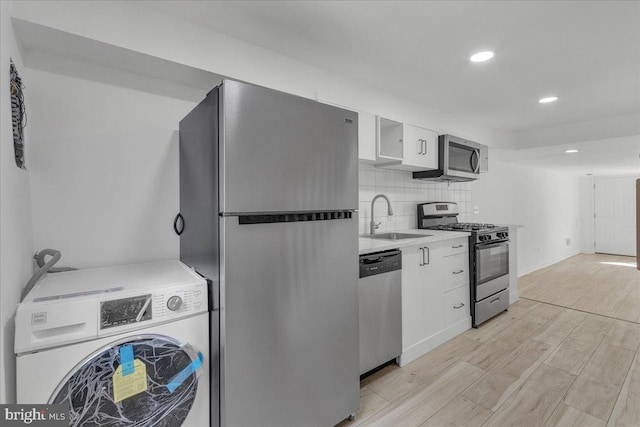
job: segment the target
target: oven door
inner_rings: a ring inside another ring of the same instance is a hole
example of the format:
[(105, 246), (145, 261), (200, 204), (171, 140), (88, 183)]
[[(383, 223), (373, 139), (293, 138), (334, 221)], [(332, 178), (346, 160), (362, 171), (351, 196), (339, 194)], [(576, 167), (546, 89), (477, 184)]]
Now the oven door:
[(481, 145), (476, 143), (449, 135), (443, 135), (442, 146), (444, 157), (444, 167), (447, 169), (446, 174), (452, 176), (457, 176), (472, 179), (477, 178), (480, 172), (480, 151)]
[(475, 245), (475, 270), (474, 274), (475, 294), (475, 300), (479, 301), (509, 287), (509, 241), (502, 241)]

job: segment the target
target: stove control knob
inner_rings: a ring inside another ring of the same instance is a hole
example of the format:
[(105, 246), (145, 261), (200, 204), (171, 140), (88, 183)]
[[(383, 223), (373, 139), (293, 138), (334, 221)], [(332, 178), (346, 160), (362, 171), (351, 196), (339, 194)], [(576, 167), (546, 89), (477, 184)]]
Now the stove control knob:
[(168, 309), (172, 311), (176, 311), (179, 310), (182, 305), (183, 301), (181, 297), (177, 296), (173, 296), (168, 299), (167, 304)]

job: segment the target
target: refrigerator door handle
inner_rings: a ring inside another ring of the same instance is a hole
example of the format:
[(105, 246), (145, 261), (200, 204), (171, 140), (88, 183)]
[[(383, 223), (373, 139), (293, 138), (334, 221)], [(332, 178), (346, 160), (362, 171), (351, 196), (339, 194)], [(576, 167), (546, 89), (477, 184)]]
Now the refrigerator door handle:
[(184, 232), (185, 224), (183, 216), (179, 212), (174, 219), (173, 228), (176, 234), (179, 236)]

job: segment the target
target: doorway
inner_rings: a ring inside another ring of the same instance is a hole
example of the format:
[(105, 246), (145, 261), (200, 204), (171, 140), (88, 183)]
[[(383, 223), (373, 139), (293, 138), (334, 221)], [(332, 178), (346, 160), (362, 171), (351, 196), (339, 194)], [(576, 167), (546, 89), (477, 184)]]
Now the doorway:
[(636, 256), (636, 213), (635, 186), (636, 176), (626, 177), (596, 177), (594, 198), (595, 208), (595, 252), (600, 253), (631, 256)]

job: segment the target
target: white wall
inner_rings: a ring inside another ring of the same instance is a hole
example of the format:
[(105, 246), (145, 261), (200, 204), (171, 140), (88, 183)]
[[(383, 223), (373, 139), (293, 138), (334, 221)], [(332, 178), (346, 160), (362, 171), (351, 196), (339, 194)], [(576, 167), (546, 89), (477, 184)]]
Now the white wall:
[(120, 87), (29, 69), (28, 78), (33, 101), (29, 118), (33, 126), (31, 135), (33, 150), (31, 173), (32, 182), (34, 245), (37, 250), (50, 247), (60, 250), (64, 254), (60, 264), (81, 268), (179, 258), (179, 240), (172, 228), (173, 219), (179, 210), (178, 122), (194, 107), (195, 103)]
[(579, 178), (579, 186), (580, 220), (579, 218), (580, 228), (580, 251), (584, 253), (593, 254), (595, 251), (594, 243), (595, 239), (594, 218), (594, 209), (595, 205), (594, 196), (594, 176), (585, 176)]
[[(474, 181), (471, 187), (471, 205), (479, 207), (479, 214), (472, 216), (472, 222), (486, 222), (523, 225), (518, 232), (518, 275), (522, 275), (579, 253), (580, 249), (579, 234), (579, 223), (580, 211), (579, 197), (580, 187), (578, 177), (546, 169), (529, 167), (506, 163), (491, 157), (490, 172), (482, 175), (480, 180)], [(570, 239), (570, 243), (566, 244), (566, 239)]]
[[(21, 76), (25, 78), (25, 71), (9, 17), (12, 5), (3, 1), (0, 4), (0, 72), (2, 85), (0, 85), (0, 123), (2, 123), (0, 138), (0, 316), (0, 341), (2, 349), (0, 353), (0, 403), (8, 403), (15, 402), (15, 358), (13, 352), (14, 322), (15, 309), (18, 302), (21, 290), (32, 273), (32, 258), (33, 254), (31, 212), (30, 172), (17, 168), (14, 158), (11, 119), (11, 109), (9, 89), (6, 78), (9, 74), (9, 58), (12, 58)], [(31, 168), (32, 140), (32, 127), (27, 126), (25, 130), (27, 167)], [(25, 80), (25, 99), (28, 115), (33, 107), (29, 80)]]

